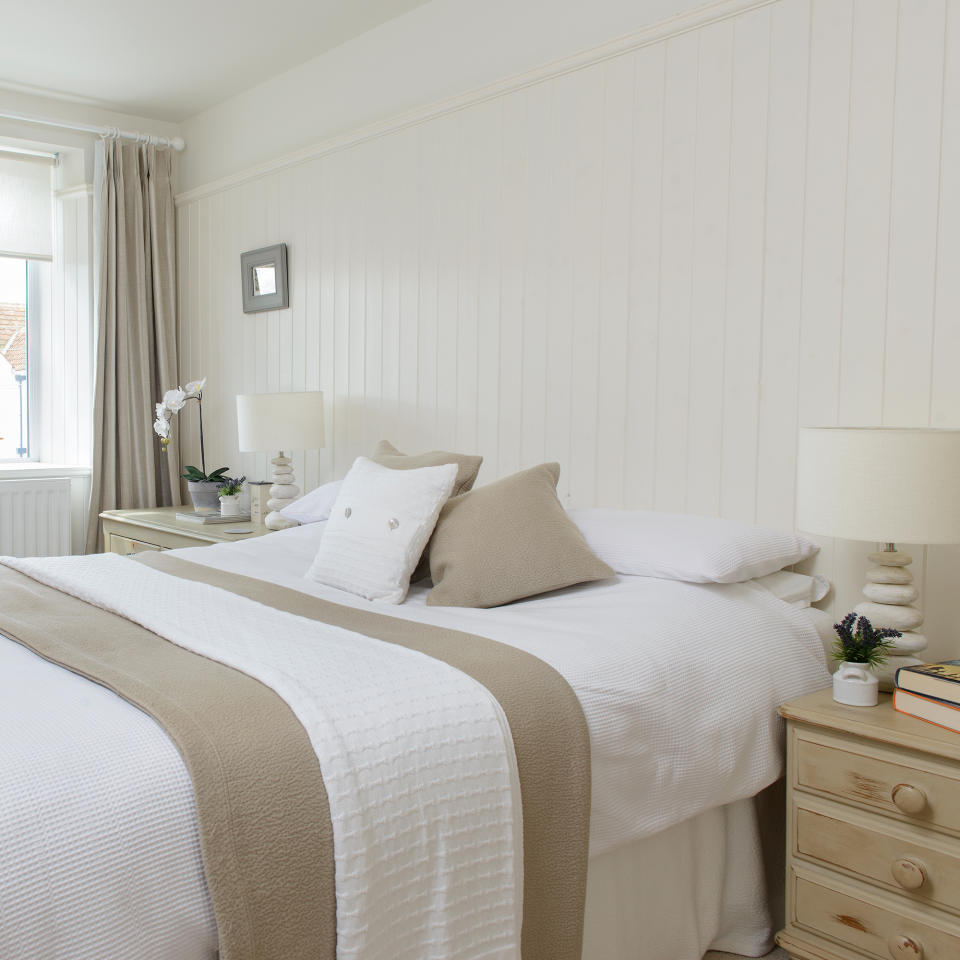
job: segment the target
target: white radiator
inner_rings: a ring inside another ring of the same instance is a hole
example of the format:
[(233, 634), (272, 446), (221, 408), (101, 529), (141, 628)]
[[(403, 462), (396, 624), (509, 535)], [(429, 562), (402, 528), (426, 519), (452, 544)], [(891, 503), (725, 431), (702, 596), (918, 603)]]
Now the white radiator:
[(0, 555), (20, 557), (65, 555), (71, 553), (71, 482), (69, 478), (39, 478), (29, 479), (0, 480)]

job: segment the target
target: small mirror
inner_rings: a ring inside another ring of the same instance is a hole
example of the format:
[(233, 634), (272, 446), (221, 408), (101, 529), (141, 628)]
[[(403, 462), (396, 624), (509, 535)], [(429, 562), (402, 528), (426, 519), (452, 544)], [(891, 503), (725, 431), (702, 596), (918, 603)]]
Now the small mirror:
[(253, 272), (253, 292), (255, 296), (259, 296), (276, 293), (276, 273), (275, 264), (272, 263), (254, 267)]
[(243, 307), (245, 313), (284, 309), (288, 307), (287, 253), (285, 243), (242, 253), (241, 260)]

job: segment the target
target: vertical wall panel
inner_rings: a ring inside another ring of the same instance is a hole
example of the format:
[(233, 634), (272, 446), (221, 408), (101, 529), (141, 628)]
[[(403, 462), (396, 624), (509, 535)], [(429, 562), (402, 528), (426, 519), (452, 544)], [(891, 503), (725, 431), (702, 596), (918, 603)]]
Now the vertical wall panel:
[(664, 174), (664, 97), (666, 66), (665, 43), (638, 51), (633, 126), (633, 183), (631, 209), (631, 247), (628, 343), (626, 353), (629, 375), (626, 397), (627, 417), (625, 440), (625, 506), (649, 508), (653, 506), (656, 460), (657, 393), (660, 376), (658, 368), (661, 262), (662, 189)]
[(839, 391), (839, 419), (843, 424), (864, 425), (881, 423), (883, 379), (875, 374), (883, 365), (885, 341), (879, 319), (885, 315), (890, 227), (890, 186), (899, 3), (895, 0), (860, 1), (855, 4), (851, 67), (844, 250), (843, 318)]
[(631, 205), (633, 189), (632, 147), (636, 72), (636, 58), (621, 57), (606, 65), (603, 123), (602, 219), (600, 245), (599, 320), (596, 421), (596, 452), (591, 458), (596, 492), (594, 499), (599, 505), (619, 505), (625, 501), (625, 466), (626, 396), (629, 371), (625, 362), (629, 321), (629, 289), (631, 242)]
[(522, 288), (520, 346), (522, 357), (522, 393), (520, 466), (531, 466), (558, 454), (547, 446), (546, 415), (548, 404), (554, 397), (547, 394), (547, 329), (553, 330), (561, 319), (549, 308), (549, 296), (554, 284), (553, 264), (549, 255), (549, 244), (555, 225), (556, 174), (553, 161), (551, 126), (557, 105), (554, 83), (545, 83), (528, 90), (525, 183), (527, 212), (524, 224), (525, 249)]
[(529, 229), (527, 175), (529, 125), (528, 120), (529, 91), (523, 90), (503, 98), (501, 176), (501, 233), (498, 246), (500, 257), (500, 307), (498, 319), (498, 341), (500, 345), (497, 472), (508, 474), (520, 469), (522, 456), (524, 335), (526, 317), (524, 291), (526, 235)]
[(695, 202), (695, 172), (699, 34), (691, 33), (667, 41), (666, 48), (663, 130), (663, 166), (661, 175), (659, 321), (658, 326), (655, 471), (653, 507), (663, 510), (682, 511), (687, 449), (685, 439), (688, 422), (691, 307)]
[[(235, 392), (319, 388), (326, 393), (328, 438), (323, 452), (293, 451), (306, 487), (340, 475), (381, 436), (408, 450), (448, 447), (484, 455), (481, 483), (551, 458), (561, 461), (560, 496), (568, 503), (665, 509), (792, 526), (797, 425), (853, 424), (960, 425), (960, 270), (960, 85), (958, 0), (777, 0), (692, 30), (679, 21), (675, 33), (621, 54), (327, 152), (181, 205), (178, 228), (183, 375), (211, 375), (209, 432), (214, 458), (254, 476), (268, 473), (268, 456), (237, 453), (232, 399)], [(281, 240), (290, 245), (291, 305), (288, 311), (243, 316), (236, 281), (238, 252)], [(949, 646), (958, 551), (940, 548), (919, 553), (933, 654), (960, 653)], [(856, 602), (867, 546), (826, 540), (814, 566), (834, 579), (837, 613)], [(57, 293), (83, 300), (82, 276)], [(196, 443), (188, 424), (182, 442)]]
[(945, 50), (949, 52), (944, 64), (943, 125), (941, 140), (939, 214), (937, 240), (937, 258), (935, 322), (931, 372), (931, 425), (939, 427), (956, 425), (960, 401), (960, 379), (957, 375), (956, 359), (960, 354), (960, 271), (955, 267), (960, 261), (960, 54), (960, 10), (954, 1), (948, 5), (945, 35)]
[(686, 438), (686, 458), (684, 512), (718, 516), (720, 509), (723, 407), (727, 269), (732, 82), (734, 54), (734, 23), (722, 22), (704, 30), (700, 35), (697, 104), (697, 136), (696, 153), (690, 358), (687, 382), (689, 411)]
[(800, 376), (806, 387), (801, 393), (799, 417), (806, 426), (835, 424), (838, 415), (840, 350), (842, 317), (844, 220), (853, 11), (852, 0), (811, 0), (810, 67), (807, 123), (804, 227)]
[(761, 523), (788, 528), (793, 524), (794, 461), (797, 438), (799, 388), (799, 362), (804, 194), (797, 186), (804, 181), (806, 128), (795, 119), (806, 117), (809, 41), (809, 10), (806, 0), (789, 0), (771, 8), (770, 69), (766, 178), (765, 243), (760, 400), (758, 427), (756, 520)]
[(923, 3), (901, 3), (894, 121), (896, 133), (894, 142), (890, 226), (890, 261), (887, 292), (886, 351), (884, 377), (884, 423), (893, 426), (908, 426), (926, 422), (930, 405), (930, 354), (933, 337), (934, 290), (940, 166), (940, 131), (943, 89), (945, 0), (929, 0)]
[(738, 19), (735, 29), (729, 185), (731, 204), (729, 209), (722, 431), (721, 514), (751, 522), (755, 516), (760, 367), (762, 348), (762, 315), (764, 280), (765, 208), (766, 191), (770, 13), (767, 7)]
[[(603, 154), (606, 114), (604, 106), (608, 89), (608, 71), (605, 63), (584, 71), (585, 75), (577, 78), (575, 102), (570, 107), (577, 135), (573, 148), (575, 170), (572, 188), (570, 250), (572, 277), (571, 319), (567, 389), (570, 396), (570, 440), (566, 466), (570, 503), (591, 504), (596, 501), (596, 475), (600, 317), (601, 262), (603, 203)], [(562, 375), (562, 365), (557, 371), (557, 379)]]

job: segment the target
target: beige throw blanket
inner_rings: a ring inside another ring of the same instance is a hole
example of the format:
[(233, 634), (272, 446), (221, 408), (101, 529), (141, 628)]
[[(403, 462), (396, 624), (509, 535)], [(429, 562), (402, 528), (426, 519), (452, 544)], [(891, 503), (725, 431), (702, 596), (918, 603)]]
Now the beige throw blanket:
[[(126, 620), (0, 567), (0, 631), (51, 660), (106, 685), (160, 721), (182, 753), (194, 782), (205, 868), (217, 918), (223, 960), (258, 958), (333, 960), (336, 954), (332, 838), (322, 776), (306, 735), (283, 700), (257, 681), (237, 671), (183, 650)], [(537, 658), (495, 641), (333, 604), (294, 591), (157, 554), (141, 554), (137, 560), (171, 575), (207, 583), (282, 610), (413, 649), (449, 663), (485, 685), (501, 704), (513, 736), (522, 793), (524, 868), (523, 960), (579, 960), (587, 859), (590, 787), (588, 731), (577, 699), (563, 678)]]

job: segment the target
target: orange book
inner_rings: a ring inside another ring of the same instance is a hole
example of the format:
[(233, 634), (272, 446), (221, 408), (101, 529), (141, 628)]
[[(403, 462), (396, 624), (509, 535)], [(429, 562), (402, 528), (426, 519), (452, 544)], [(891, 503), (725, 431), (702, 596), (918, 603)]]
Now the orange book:
[(960, 732), (960, 706), (944, 701), (910, 692), (901, 688), (896, 688), (893, 694), (893, 705), (895, 710), (955, 732)]

